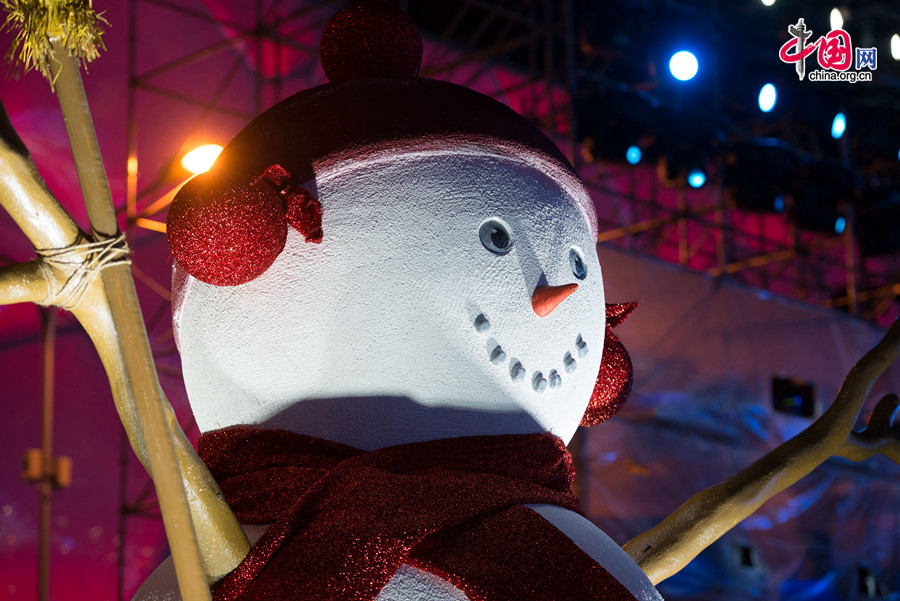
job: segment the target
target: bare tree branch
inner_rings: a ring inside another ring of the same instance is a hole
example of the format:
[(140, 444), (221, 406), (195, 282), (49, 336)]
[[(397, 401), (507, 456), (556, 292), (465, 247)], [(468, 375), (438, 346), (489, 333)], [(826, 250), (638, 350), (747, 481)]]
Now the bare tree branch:
[(896, 421), (900, 404), (900, 397), (896, 394), (888, 394), (880, 400), (869, 419), (866, 427), (862, 430), (851, 433), (837, 454), (853, 461), (861, 461), (880, 453), (885, 455), (900, 465), (900, 430)]
[[(730, 478), (693, 496), (657, 526), (629, 541), (624, 548), (655, 584), (678, 572), (702, 551), (773, 496), (796, 482), (830, 457), (848, 449), (847, 440), (870, 388), (883, 371), (900, 356), (900, 318), (888, 330), (884, 338), (851, 369), (830, 408), (805, 430)], [(881, 430), (874, 430), (876, 436), (883, 434), (886, 413), (892, 402), (888, 401), (873, 419)]]

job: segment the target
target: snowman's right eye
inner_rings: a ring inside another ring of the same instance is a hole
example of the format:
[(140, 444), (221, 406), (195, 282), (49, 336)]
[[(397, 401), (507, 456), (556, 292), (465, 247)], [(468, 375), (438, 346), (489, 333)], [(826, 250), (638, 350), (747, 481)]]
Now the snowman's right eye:
[(512, 235), (509, 226), (499, 219), (494, 218), (486, 221), (479, 227), (479, 237), (484, 247), (489, 251), (495, 254), (502, 255), (507, 253), (511, 250), (513, 243)]

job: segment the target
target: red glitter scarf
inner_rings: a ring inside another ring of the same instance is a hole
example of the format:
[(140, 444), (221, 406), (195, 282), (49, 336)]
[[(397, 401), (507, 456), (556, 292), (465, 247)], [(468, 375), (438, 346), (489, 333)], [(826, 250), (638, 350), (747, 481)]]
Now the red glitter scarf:
[(578, 511), (578, 503), (570, 489), (574, 473), (570, 456), (560, 438), (547, 434), (468, 437), (409, 444), (366, 452), (335, 443), (283, 431), (234, 427), (202, 435), (198, 452), (213, 473), (241, 523), (272, 524), (241, 564), (214, 589), (214, 601), (373, 601), (401, 565), (407, 563), (441, 576), (462, 590), (474, 601), (569, 601), (589, 599), (635, 601), (624, 586), (548, 522), (523, 504), (550, 503)]

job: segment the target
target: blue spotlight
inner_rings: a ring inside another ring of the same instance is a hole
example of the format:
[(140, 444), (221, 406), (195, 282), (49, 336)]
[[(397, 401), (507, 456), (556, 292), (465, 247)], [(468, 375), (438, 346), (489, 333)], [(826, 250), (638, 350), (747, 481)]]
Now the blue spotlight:
[(900, 150), (898, 150), (897, 159), (900, 160)]
[(783, 195), (778, 195), (774, 200), (774, 210), (777, 212), (782, 212), (785, 207), (785, 200)]
[(702, 170), (698, 169), (693, 169), (688, 173), (687, 180), (690, 186), (694, 188), (700, 188), (705, 184), (706, 180), (706, 175)]
[(845, 230), (846, 226), (846, 220), (843, 216), (839, 216), (835, 221), (834, 230), (836, 234), (843, 234)]
[(777, 88), (771, 83), (766, 83), (760, 90), (758, 98), (758, 104), (761, 111), (767, 113), (773, 109), (777, 101)]
[(639, 163), (642, 157), (642, 153), (640, 148), (636, 146), (630, 146), (626, 151), (626, 159), (629, 164), (635, 165)]
[(843, 112), (839, 112), (834, 117), (831, 129), (831, 134), (834, 139), (840, 139), (844, 133), (846, 129), (846, 118)]
[(698, 61), (695, 55), (688, 51), (683, 50), (677, 52), (670, 57), (669, 65), (670, 71), (675, 78), (681, 81), (687, 81), (691, 79), (697, 74), (699, 66)]

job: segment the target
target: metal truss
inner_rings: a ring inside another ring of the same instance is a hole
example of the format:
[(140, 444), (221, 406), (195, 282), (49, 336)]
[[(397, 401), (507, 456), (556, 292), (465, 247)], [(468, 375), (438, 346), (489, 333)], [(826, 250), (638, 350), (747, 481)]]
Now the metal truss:
[(701, 191), (682, 186), (667, 188), (655, 182), (652, 168), (627, 168), (633, 177), (652, 184), (643, 186), (643, 194), (636, 192), (637, 184), (618, 188), (607, 183), (610, 172), (626, 168), (607, 166), (582, 167), (582, 172), (596, 199), (612, 209), (601, 216), (598, 242), (616, 245), (676, 262), (715, 277), (727, 276), (757, 288), (826, 307), (842, 309), (876, 322), (890, 314), (900, 286), (878, 281), (889, 277), (873, 270), (860, 273), (860, 260), (853, 229), (849, 226), (841, 236), (797, 229), (785, 213), (763, 215), (740, 210), (726, 201), (724, 191), (713, 182)]

